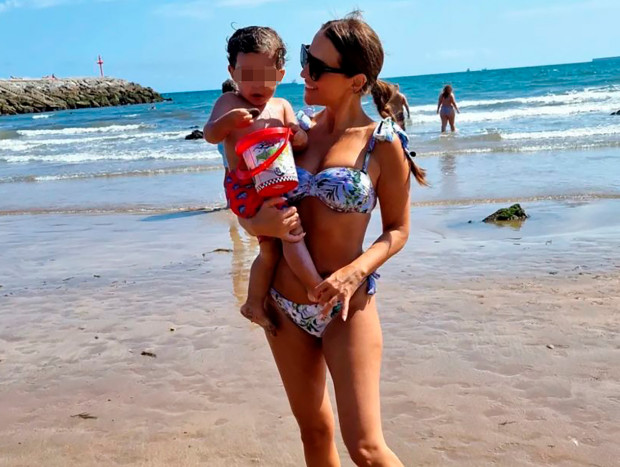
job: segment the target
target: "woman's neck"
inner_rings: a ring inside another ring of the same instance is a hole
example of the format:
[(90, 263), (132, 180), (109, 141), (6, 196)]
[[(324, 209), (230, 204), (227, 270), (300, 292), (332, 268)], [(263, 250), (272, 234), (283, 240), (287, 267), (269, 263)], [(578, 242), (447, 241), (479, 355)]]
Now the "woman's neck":
[(360, 95), (352, 95), (337, 104), (333, 106), (326, 106), (324, 114), (325, 122), (329, 133), (336, 134), (342, 133), (349, 128), (367, 125), (371, 121), (362, 108)]

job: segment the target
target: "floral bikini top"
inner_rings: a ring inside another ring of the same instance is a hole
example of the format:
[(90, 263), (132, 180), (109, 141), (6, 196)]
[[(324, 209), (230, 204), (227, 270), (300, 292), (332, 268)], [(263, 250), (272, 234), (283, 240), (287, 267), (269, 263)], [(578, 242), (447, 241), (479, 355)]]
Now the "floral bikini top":
[[(285, 195), (290, 203), (295, 203), (308, 196), (315, 196), (334, 211), (346, 213), (370, 213), (374, 208), (377, 201), (377, 195), (370, 177), (367, 172), (369, 159), (377, 141), (392, 141), (397, 134), (406, 155), (409, 159), (416, 154), (408, 152), (408, 137), (404, 131), (390, 119), (388, 118), (379, 123), (371, 136), (361, 169), (345, 167), (339, 167), (327, 168), (315, 174), (297, 166), (299, 185)], [(300, 118), (301, 127), (307, 131), (308, 126), (304, 124), (304, 120)]]

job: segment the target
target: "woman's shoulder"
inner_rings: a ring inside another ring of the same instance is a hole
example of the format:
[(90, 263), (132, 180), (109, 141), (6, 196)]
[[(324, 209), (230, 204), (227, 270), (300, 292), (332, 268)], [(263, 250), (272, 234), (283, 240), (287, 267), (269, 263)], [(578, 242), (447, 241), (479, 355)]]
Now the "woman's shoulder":
[(376, 142), (400, 143), (401, 146), (405, 147), (408, 145), (409, 139), (408, 135), (402, 130), (398, 124), (388, 117), (377, 122), (372, 135), (371, 145), (378, 143)]
[(371, 141), (369, 146), (369, 150), (374, 152), (375, 156), (380, 164), (387, 163), (391, 165), (395, 164), (399, 166), (408, 159), (413, 156), (409, 149), (409, 136), (390, 118), (386, 118), (378, 122), (373, 133)]

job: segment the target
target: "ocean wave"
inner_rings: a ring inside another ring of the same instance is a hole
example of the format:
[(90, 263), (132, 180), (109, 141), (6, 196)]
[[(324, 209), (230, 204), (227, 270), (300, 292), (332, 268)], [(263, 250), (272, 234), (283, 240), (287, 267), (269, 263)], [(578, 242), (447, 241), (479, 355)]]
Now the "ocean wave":
[(25, 175), (0, 178), (0, 183), (29, 183), (61, 181), (80, 180), (106, 178), (135, 177), (145, 177), (161, 175), (166, 175), (207, 172), (224, 169), (221, 164), (214, 164), (212, 165), (186, 166), (180, 167), (172, 167), (157, 169), (134, 170), (128, 171), (103, 172), (95, 173), (75, 173), (52, 175)]
[(141, 151), (119, 152), (105, 154), (93, 152), (87, 152), (58, 155), (12, 155), (0, 154), (0, 161), (11, 163), (22, 163), (43, 162), (71, 164), (90, 162), (117, 161), (170, 160), (215, 160), (221, 158), (220, 154), (215, 151), (208, 151), (196, 153), (188, 153), (168, 152), (159, 150), (139, 150)]
[(17, 130), (18, 134), (26, 137), (50, 135), (74, 135), (92, 133), (120, 132), (151, 128), (153, 127), (152, 125), (142, 124), (130, 124), (128, 125), (113, 125), (90, 127), (72, 127), (56, 129), (26, 130)]
[(15, 139), (0, 139), (0, 150), (12, 151), (14, 152), (25, 151), (31, 149), (31, 146), (26, 142), (21, 140)]
[[(36, 139), (0, 139), (0, 149), (4, 149), (16, 152), (19, 151), (26, 151), (45, 146), (72, 145), (72, 144), (99, 143), (119, 141), (124, 141), (128, 142), (147, 139), (151, 142), (171, 140), (183, 140), (188, 133), (188, 129), (181, 131), (155, 132), (148, 132), (128, 134), (123, 134), (119, 133), (110, 135), (104, 134), (100, 136), (86, 136), (75, 138), (68, 137), (64, 138)], [(212, 150), (216, 150), (216, 146), (206, 143), (206, 147)]]
[(492, 147), (449, 148), (437, 149), (434, 147), (427, 148), (423, 146), (419, 147), (417, 151), (417, 155), (422, 158), (427, 157), (439, 157), (447, 155), (474, 155), (488, 153), (522, 153), (577, 150), (586, 150), (610, 148), (620, 148), (620, 140), (604, 140), (606, 141), (586, 142), (574, 141), (543, 144), (509, 144), (502, 144)]
[(0, 210), (0, 216), (31, 215), (72, 214), (78, 215), (91, 214), (158, 214), (170, 216), (179, 216), (179, 217), (198, 214), (205, 214), (223, 211), (229, 209), (223, 204), (218, 202), (200, 206), (186, 206), (175, 208), (176, 207), (156, 206), (132, 205), (92, 207), (80, 206), (73, 207), (43, 208), (37, 208), (13, 210)]
[(38, 114), (33, 116), (32, 115), (32, 119), (46, 119), (51, 117), (53, 115), (51, 114)]
[(620, 124), (613, 125), (598, 127), (589, 127), (537, 132), (522, 132), (503, 134), (501, 135), (502, 139), (509, 140), (534, 139), (576, 138), (598, 136), (603, 136), (620, 135)]
[[(458, 121), (463, 122), (472, 123), (505, 120), (520, 119), (534, 117), (538, 118), (545, 117), (552, 117), (559, 118), (589, 113), (608, 113), (606, 109), (602, 109), (599, 103), (589, 105), (576, 105), (537, 107), (516, 108), (501, 110), (491, 110), (475, 112), (468, 112), (463, 109), (462, 113), (457, 116)], [(434, 112), (431, 114), (424, 114), (412, 112), (411, 117), (412, 124), (436, 123), (440, 118)]]
[[(558, 94), (549, 93), (545, 95), (526, 97), (519, 97), (503, 99), (461, 100), (457, 99), (460, 108), (465, 109), (470, 109), (474, 107), (499, 107), (504, 106), (508, 107), (518, 105), (535, 105), (548, 106), (571, 105), (585, 103), (620, 102), (620, 86), (613, 85), (596, 88), (589, 88), (579, 91), (570, 91)], [(427, 104), (429, 105), (415, 106), (415, 109), (424, 112), (435, 112), (437, 108), (437, 104)]]

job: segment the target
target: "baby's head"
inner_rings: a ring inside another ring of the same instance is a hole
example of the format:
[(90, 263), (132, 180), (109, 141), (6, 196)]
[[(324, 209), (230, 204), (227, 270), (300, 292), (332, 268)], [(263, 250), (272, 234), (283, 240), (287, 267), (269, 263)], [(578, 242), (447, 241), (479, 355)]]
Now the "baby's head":
[(279, 35), (272, 29), (268, 27), (251, 26), (239, 29), (228, 40), (227, 49), (229, 65), (228, 69), (233, 79), (237, 84), (239, 94), (254, 106), (262, 106), (274, 95), (277, 84), (283, 79), (285, 72), (284, 67), (286, 51), (285, 45)]

